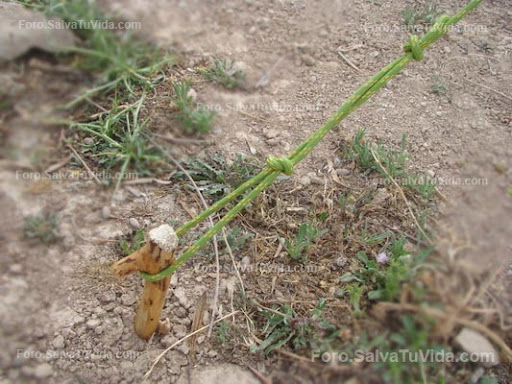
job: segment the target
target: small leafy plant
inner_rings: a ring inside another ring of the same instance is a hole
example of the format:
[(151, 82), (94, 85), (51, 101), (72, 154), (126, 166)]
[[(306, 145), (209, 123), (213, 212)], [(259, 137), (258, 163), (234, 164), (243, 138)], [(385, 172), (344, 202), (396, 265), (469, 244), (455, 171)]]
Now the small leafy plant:
[[(261, 167), (255, 159), (245, 157), (239, 154), (235, 158), (231, 165), (229, 164), (225, 157), (215, 153), (210, 155), (206, 159), (194, 158), (183, 162), (184, 166), (189, 174), (198, 186), (203, 196), (214, 199), (220, 198), (231, 192), (235, 188), (255, 175)], [(183, 172), (177, 172), (174, 177), (178, 179), (188, 180), (186, 176)], [(191, 185), (187, 183), (187, 187), (192, 190), (196, 189)]]
[(419, 25), (431, 26), (434, 24), (438, 16), (442, 13), (436, 1), (427, 1), (422, 7), (418, 6), (409, 6), (404, 9), (400, 14), (403, 20), (405, 25), (413, 27), (417, 31)]
[(434, 94), (439, 95), (444, 95), (446, 92), (446, 86), (442, 77), (438, 73), (434, 72), (431, 77), (431, 89)]
[(147, 130), (147, 121), (140, 120), (140, 110), (145, 99), (143, 95), (137, 102), (124, 107), (118, 107), (116, 101), (110, 112), (92, 122), (72, 123), (72, 127), (96, 137), (96, 141), (92, 144), (83, 146), (83, 153), (88, 153), (96, 160), (98, 165), (102, 165), (108, 170), (119, 167), (119, 172), (116, 183), (116, 191), (130, 170), (140, 175), (149, 176), (155, 171), (157, 164), (163, 164), (160, 151), (149, 143), (145, 135)]
[(201, 72), (206, 80), (220, 84), (228, 89), (232, 89), (240, 87), (241, 83), (245, 80), (245, 75), (243, 71), (236, 68), (233, 62), (229, 60), (214, 60), (213, 64), (207, 69)]
[(316, 239), (322, 236), (329, 231), (327, 229), (319, 230), (313, 224), (309, 223), (304, 223), (300, 225), (299, 230), (294, 240), (284, 239), (284, 247), (292, 259), (303, 262), (306, 260), (306, 254), (309, 249)]
[[(136, 89), (152, 89), (156, 82), (152, 77), (173, 61), (172, 57), (168, 56), (147, 42), (135, 39), (132, 35), (115, 33), (113, 30), (105, 28), (92, 28), (87, 26), (83, 28), (76, 28), (72, 31), (81, 39), (83, 46), (77, 46), (63, 47), (63, 51), (67, 53), (76, 54), (76, 65), (85, 70), (99, 73), (99, 85), (87, 91), (67, 105), (68, 109), (84, 100), (88, 100), (97, 93), (107, 94), (115, 90), (119, 91), (124, 95), (134, 95)], [(57, 16), (68, 22), (93, 25), (99, 22), (109, 22), (94, 1), (85, 0), (70, 1), (54, 0), (39, 0), (24, 4), (52, 16)]]
[(324, 318), (323, 313), (326, 303), (326, 299), (318, 299), (317, 307), (310, 311), (309, 317), (299, 317), (290, 305), (275, 306), (271, 311), (260, 308), (260, 312), (266, 320), (266, 324), (263, 331), (265, 339), (259, 346), (255, 346), (250, 349), (254, 352), (263, 350), (266, 355), (280, 347), (290, 344), (296, 350), (308, 347), (317, 349), (328, 343), (338, 335), (338, 330)]
[(190, 83), (187, 81), (182, 81), (173, 83), (174, 95), (172, 99), (173, 104), (177, 111), (173, 116), (178, 120), (184, 128), (185, 132), (189, 134), (195, 134), (197, 135), (209, 132), (213, 126), (213, 121), (215, 114), (202, 108), (197, 107), (195, 102), (190, 94)]
[(119, 239), (119, 246), (122, 250), (124, 257), (138, 250), (144, 245), (145, 241), (145, 228), (140, 228), (142, 229), (137, 230), (135, 234), (131, 240), (123, 238)]
[(422, 264), (432, 250), (431, 248), (426, 248), (413, 256), (404, 250), (405, 238), (396, 239), (394, 235), (389, 250), (381, 252), (386, 255), (386, 261), (379, 265), (377, 258), (369, 258), (365, 252), (358, 252), (357, 257), (364, 266), (351, 273), (347, 273), (341, 277), (341, 282), (353, 282), (350, 284), (363, 285), (369, 289), (367, 295), (370, 300), (381, 300), (390, 301), (396, 299), (399, 295), (401, 286), (405, 282), (411, 281), (416, 274), (415, 267)]
[(37, 239), (44, 243), (51, 243), (56, 241), (58, 237), (58, 216), (56, 212), (50, 212), (46, 213), (43, 213), (25, 218), (24, 223), (22, 229), (25, 237), (31, 239)]
[[(420, 196), (423, 203), (427, 203), (435, 196), (437, 184), (433, 179), (423, 175), (410, 174), (407, 170), (407, 164), (409, 157), (405, 149), (406, 145), (406, 135), (402, 136), (401, 144), (399, 150), (393, 150), (381, 144), (378, 144), (372, 147), (372, 144), (364, 139), (365, 129), (360, 129), (348, 143), (344, 146), (343, 151), (345, 158), (352, 160), (363, 169), (372, 172), (376, 172), (387, 179), (387, 183), (391, 182), (390, 177), (402, 184), (406, 191), (411, 192)], [(375, 158), (372, 153), (372, 149), (375, 156)]]

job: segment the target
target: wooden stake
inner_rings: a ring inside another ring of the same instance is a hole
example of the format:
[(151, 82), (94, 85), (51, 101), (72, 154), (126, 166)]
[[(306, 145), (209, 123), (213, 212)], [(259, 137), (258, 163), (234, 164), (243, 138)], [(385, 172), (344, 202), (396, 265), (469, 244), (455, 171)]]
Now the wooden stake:
[[(124, 277), (136, 271), (140, 271), (152, 274), (159, 272), (173, 263), (174, 259), (174, 253), (178, 245), (178, 239), (172, 227), (166, 224), (150, 230), (147, 236), (147, 242), (142, 248), (118, 261), (113, 265), (112, 270), (114, 274), (120, 277)], [(159, 322), (167, 291), (169, 287), (171, 276), (168, 276), (156, 282), (152, 282), (146, 281), (135, 317), (135, 331), (138, 336), (145, 340), (149, 339), (156, 330)]]

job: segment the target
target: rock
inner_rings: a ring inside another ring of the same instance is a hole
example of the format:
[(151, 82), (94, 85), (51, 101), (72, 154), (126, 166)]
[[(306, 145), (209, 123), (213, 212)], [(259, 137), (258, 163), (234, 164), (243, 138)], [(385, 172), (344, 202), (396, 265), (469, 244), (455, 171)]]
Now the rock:
[(87, 328), (91, 329), (95, 329), (97, 327), (101, 324), (101, 321), (98, 319), (91, 319), (86, 322), (86, 324)]
[(446, 54), (447, 54), (451, 53), (451, 49), (447, 46), (446, 45), (443, 49)]
[(312, 184), (321, 185), (325, 184), (321, 177), (317, 176), (318, 175), (314, 172), (309, 172), (308, 174), (307, 172), (307, 176), (310, 179)]
[(88, 137), (84, 139), (84, 144), (89, 145), (93, 145), (94, 143), (94, 139), (90, 137)]
[(177, 350), (185, 355), (188, 355), (190, 351), (190, 349), (187, 343), (181, 343), (176, 347), (176, 351)]
[(307, 176), (303, 176), (298, 179), (298, 183), (302, 185), (303, 186), (309, 186), (311, 183), (311, 179)]
[(307, 66), (314, 66), (316, 63), (315, 59), (310, 55), (306, 54), (305, 54), (301, 56), (302, 63), (303, 63)]
[(161, 344), (162, 342), (163, 346), (167, 348), (176, 343), (179, 340), (174, 336), (171, 335), (167, 335), (161, 339)]
[[(39, 25), (48, 25), (48, 21), (44, 14), (26, 8), (19, 4), (2, 2), (0, 6), (0, 61), (4, 61), (13, 60), (32, 48), (38, 48), (45, 51), (56, 52), (61, 51), (63, 47), (69, 47), (74, 45), (74, 36), (70, 29), (60, 28), (38, 28)], [(57, 18), (52, 18), (56, 24), (63, 21)]]
[(191, 306), (191, 302), (188, 300), (185, 289), (182, 287), (177, 287), (174, 291), (174, 295), (178, 300), (181, 306), (187, 309)]
[(34, 369), (33, 374), (36, 378), (40, 379), (44, 379), (49, 377), (53, 374), (53, 370), (52, 366), (47, 363), (44, 363), (39, 365)]
[(116, 296), (114, 292), (110, 291), (106, 291), (102, 293), (101, 293), (98, 298), (100, 302), (105, 303), (110, 303), (114, 301), (115, 301)]
[(139, 222), (136, 218), (130, 218), (129, 221), (129, 223), (132, 227), (133, 228), (137, 230), (141, 228), (141, 224)]
[(158, 328), (157, 329), (160, 334), (165, 335), (169, 334), (171, 327), (170, 319), (168, 318), (164, 318), (166, 319), (160, 319), (158, 324)]
[(263, 132), (263, 136), (267, 139), (271, 139), (275, 138), (279, 135), (279, 131), (276, 129), (270, 129)]
[(65, 344), (65, 340), (63, 336), (62, 335), (57, 335), (54, 339), (53, 338), (52, 345), (55, 349), (59, 350), (64, 348)]
[(378, 206), (382, 205), (385, 201), (389, 199), (391, 196), (387, 190), (386, 188), (378, 188), (376, 193), (372, 200), (371, 204), (374, 205)]
[(371, 58), (377, 58), (380, 54), (380, 52), (376, 51), (371, 52), (369, 55)]
[(499, 354), (491, 343), (483, 336), (479, 333), (468, 328), (463, 328), (455, 338), (454, 342), (462, 349), (466, 352), (472, 355), (472, 358), (477, 358), (480, 363), (486, 367), (491, 367), (500, 363)]
[(20, 264), (13, 264), (9, 266), (9, 270), (11, 273), (18, 274), (22, 272), (23, 270), (23, 266)]
[(136, 298), (135, 298), (133, 293), (126, 293), (121, 296), (121, 301), (123, 305), (127, 306), (131, 306), (136, 302)]
[(351, 172), (350, 170), (343, 168), (341, 169), (339, 169), (335, 172), (340, 176), (346, 176), (350, 174)]
[(188, 97), (189, 97), (195, 102), (197, 99), (197, 95), (198, 97), (197, 91), (194, 89), (192, 88), (188, 91), (187, 96)]
[(187, 332), (187, 330), (186, 326), (182, 325), (175, 325), (173, 328), (174, 334), (176, 338), (181, 339), (186, 336)]
[(200, 366), (191, 370), (190, 377), (183, 375), (178, 379), (177, 384), (200, 384), (204, 383), (213, 384), (236, 384), (240, 383), (249, 384), (258, 384), (261, 382), (248, 370), (234, 364), (217, 364), (219, 365), (205, 366)]

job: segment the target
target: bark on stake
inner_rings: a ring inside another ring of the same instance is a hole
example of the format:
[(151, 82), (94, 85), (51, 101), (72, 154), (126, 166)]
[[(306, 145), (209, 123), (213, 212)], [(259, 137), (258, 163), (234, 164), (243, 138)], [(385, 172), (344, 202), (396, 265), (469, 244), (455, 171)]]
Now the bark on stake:
[[(153, 229), (148, 233), (147, 242), (142, 248), (115, 263), (112, 268), (114, 274), (120, 277), (124, 277), (136, 271), (142, 271), (150, 274), (154, 274), (171, 265), (174, 260), (174, 253), (178, 244), (178, 239), (172, 227), (166, 224)], [(156, 331), (167, 292), (170, 282), (171, 276), (168, 276), (156, 282), (145, 281), (144, 288), (135, 317), (135, 332), (141, 338), (147, 340)]]

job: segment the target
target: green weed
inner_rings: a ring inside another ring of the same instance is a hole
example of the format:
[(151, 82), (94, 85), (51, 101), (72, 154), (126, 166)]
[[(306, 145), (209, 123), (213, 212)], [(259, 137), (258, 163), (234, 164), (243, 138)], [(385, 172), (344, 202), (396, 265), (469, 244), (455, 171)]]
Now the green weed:
[[(236, 227), (229, 228), (226, 233), (226, 238), (230, 248), (233, 253), (237, 253), (237, 252), (241, 251), (247, 241), (251, 239), (253, 236), (244, 232), (240, 227)], [(219, 244), (220, 251), (227, 247), (222, 240)]]
[(313, 243), (320, 237), (329, 231), (326, 229), (320, 230), (319, 231), (317, 227), (310, 223), (304, 223), (300, 225), (299, 230), (294, 239), (290, 240), (285, 238), (283, 244), (286, 251), (287, 251), (291, 258), (297, 261), (303, 262), (306, 260), (307, 252)]
[(217, 331), (217, 340), (218, 340), (220, 344), (225, 344), (229, 343), (232, 337), (231, 335), (229, 323), (225, 321), (221, 321), (223, 322), (220, 322), (219, 327)]
[[(405, 239), (401, 238), (396, 238), (393, 234), (390, 246), (386, 246), (376, 258), (369, 258), (366, 253), (361, 251), (357, 255), (358, 260), (364, 265), (355, 271), (342, 276), (340, 280), (346, 283), (352, 283), (345, 289), (349, 289), (350, 285), (363, 285), (368, 290), (367, 297), (371, 300), (377, 300), (392, 301), (398, 297), (402, 284), (411, 281), (416, 275), (417, 271), (416, 267), (424, 263), (425, 260), (432, 250), (432, 248), (426, 248), (413, 256), (404, 250)], [(378, 257), (382, 257), (382, 261), (379, 263)]]
[[(257, 174), (261, 167), (255, 159), (246, 158), (239, 154), (231, 165), (221, 154), (211, 154), (204, 160), (197, 158), (192, 159), (184, 162), (184, 166), (189, 174), (197, 184), (203, 196), (213, 199), (217, 199), (222, 197), (229, 193), (241, 184)], [(182, 172), (178, 172), (174, 177), (180, 179), (187, 180), (186, 175)], [(187, 184), (188, 189), (195, 190), (192, 185)]]
[[(97, 93), (108, 94), (117, 89), (122, 95), (134, 95), (136, 89), (148, 90), (153, 88), (156, 81), (153, 77), (167, 65), (172, 63), (173, 59), (163, 53), (147, 42), (138, 40), (129, 34), (119, 34), (110, 29), (85, 27), (72, 30), (81, 40), (83, 47), (62, 47), (64, 52), (77, 54), (76, 65), (81, 68), (99, 74), (99, 85), (87, 91), (65, 106), (69, 108), (84, 100), (88, 100)], [(94, 25), (97, 22), (109, 22), (94, 1), (84, 0), (71, 1), (53, 0), (40, 0), (23, 4), (43, 12), (50, 16), (57, 16), (68, 22)]]
[(357, 359), (363, 359), (367, 362), (372, 362), (371, 369), (380, 375), (384, 383), (404, 383), (408, 384), (425, 383), (442, 383), (447, 382), (446, 371), (441, 364), (435, 361), (422, 361), (420, 353), (424, 355), (428, 352), (434, 354), (451, 352), (450, 348), (437, 344), (432, 344), (429, 340), (429, 330), (432, 326), (427, 323), (417, 321), (409, 315), (405, 315), (401, 319), (394, 332), (385, 332), (373, 338), (369, 338), (366, 332), (357, 337), (354, 343), (342, 351), (349, 356), (353, 356)]
[(209, 132), (213, 126), (213, 121), (215, 114), (202, 108), (197, 107), (193, 99), (190, 95), (190, 83), (187, 81), (173, 83), (174, 94), (172, 101), (178, 112), (173, 115), (182, 125), (186, 133), (191, 134), (201, 134)]
[[(392, 178), (403, 186), (406, 191), (420, 196), (422, 202), (426, 203), (432, 200), (436, 192), (437, 182), (426, 176), (421, 175), (411, 174), (407, 171), (407, 163), (409, 158), (406, 149), (406, 135), (402, 136), (401, 144), (399, 150), (393, 150), (381, 144), (374, 146), (364, 138), (365, 133), (365, 129), (360, 129), (348, 143), (344, 146), (343, 151), (345, 158), (352, 160), (363, 169), (369, 172), (377, 172), (390, 183)], [(372, 153), (372, 149), (378, 161), (376, 161)]]
[(446, 92), (446, 87), (445, 83), (443, 79), (440, 74), (433, 72), (431, 78), (431, 89), (434, 94), (439, 95), (444, 95)]
[(25, 237), (31, 239), (37, 239), (44, 243), (51, 243), (56, 241), (58, 237), (58, 217), (57, 213), (53, 212), (43, 213), (25, 218), (22, 230)]
[(240, 70), (235, 67), (233, 62), (228, 60), (214, 60), (213, 64), (207, 69), (201, 72), (205, 79), (209, 81), (214, 82), (220, 84), (226, 88), (231, 89), (238, 88), (244, 80), (245, 76), (244, 72)]
[(143, 95), (137, 102), (124, 107), (118, 107), (116, 101), (110, 112), (99, 117), (96, 121), (79, 123), (70, 123), (72, 127), (94, 136), (98, 139), (91, 145), (83, 145), (84, 153), (88, 153), (97, 160), (97, 164), (109, 169), (119, 167), (120, 169), (115, 188), (118, 189), (130, 169), (140, 175), (151, 175), (155, 170), (155, 164), (164, 164), (160, 151), (149, 143), (145, 135), (147, 121), (140, 121), (140, 110), (145, 99)]
[(250, 348), (254, 352), (263, 350), (266, 355), (274, 350), (289, 344), (295, 349), (310, 348), (318, 348), (334, 339), (338, 334), (337, 328), (325, 320), (323, 313), (326, 303), (326, 299), (319, 299), (316, 307), (311, 311), (307, 317), (299, 317), (290, 305), (275, 306), (271, 311), (259, 307), (260, 313), (266, 320), (266, 324), (263, 330), (264, 340), (259, 346)]
[(400, 14), (403, 20), (405, 25), (415, 27), (416, 32), (420, 25), (432, 26), (435, 22), (439, 15), (442, 13), (439, 8), (437, 1), (428, 1), (422, 6), (409, 6), (404, 9)]
[(140, 228), (142, 229), (137, 230), (135, 234), (131, 240), (123, 238), (119, 239), (119, 246), (122, 250), (124, 257), (136, 251), (142, 247), (145, 243), (145, 228)]

